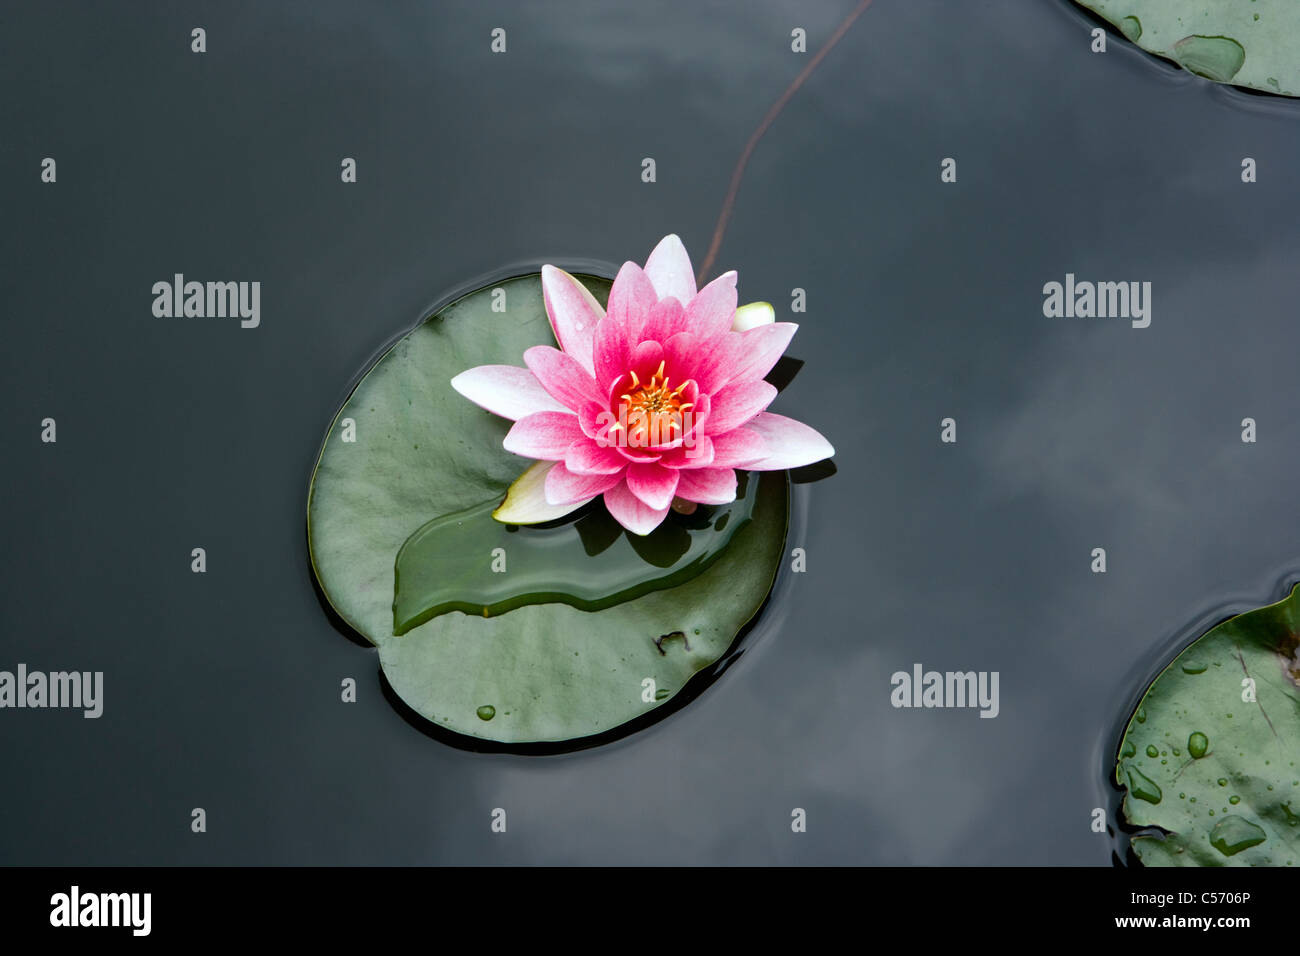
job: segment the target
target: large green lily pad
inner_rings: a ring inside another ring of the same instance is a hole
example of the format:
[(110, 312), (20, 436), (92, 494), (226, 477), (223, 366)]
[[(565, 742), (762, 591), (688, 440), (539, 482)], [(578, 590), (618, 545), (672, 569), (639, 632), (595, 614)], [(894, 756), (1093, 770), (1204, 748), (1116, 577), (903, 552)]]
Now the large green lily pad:
[[(329, 428), (313, 478), (307, 510), (311, 561), (325, 597), (344, 620), (378, 647), (380, 663), (392, 689), (415, 711), (445, 730), (503, 743), (560, 742), (606, 732), (668, 703), (696, 673), (718, 661), (761, 607), (774, 582), (784, 545), (788, 514), (788, 477), (784, 474), (751, 474), (753, 511), (722, 554), (692, 579), (594, 612), (559, 603), (530, 604), (490, 617), (450, 609), (398, 636), (394, 634), (394, 568), (399, 549), (428, 522), (498, 500), (529, 463), (501, 448), (510, 423), (476, 407), (449, 386), (453, 375), (481, 364), (519, 364), (530, 346), (555, 343), (544, 310), (539, 276), (530, 275), (497, 283), (452, 302), (395, 344), (363, 377)], [(607, 280), (581, 277), (602, 303), (609, 292)], [(489, 562), (492, 556), (474, 554), (466, 561)]]
[(1172, 60), (1190, 71), (1216, 81), (1294, 97), (1300, 89), (1300, 5), (1292, 0), (1075, 0), (1119, 28), (1131, 40), (1143, 49)]
[(1184, 650), (1153, 682), (1128, 725), (1117, 762), (1116, 781), (1126, 788), (1122, 811), (1130, 824), (1167, 830), (1167, 836), (1137, 834), (1131, 845), (1144, 864), (1195, 866), (1244, 865), (1294, 865), (1300, 857), (1300, 667), (1296, 644), (1300, 628), (1300, 590), (1298, 586), (1284, 601), (1228, 619)]

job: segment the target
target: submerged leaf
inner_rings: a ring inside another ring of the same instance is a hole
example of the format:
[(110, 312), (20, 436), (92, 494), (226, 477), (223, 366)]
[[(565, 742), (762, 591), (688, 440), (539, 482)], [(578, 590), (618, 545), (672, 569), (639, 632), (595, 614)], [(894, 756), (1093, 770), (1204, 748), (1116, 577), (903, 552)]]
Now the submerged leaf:
[(701, 506), (688, 516), (674, 513), (646, 537), (628, 533), (596, 502), (575, 519), (542, 527), (509, 526), (493, 518), (497, 498), (461, 513), (440, 517), (421, 527), (403, 546), (397, 555), (393, 623), (396, 636), (451, 610), (490, 617), (530, 604), (561, 602), (586, 611), (601, 610), (647, 593), (679, 585), (697, 576), (724, 552), (734, 536), (751, 518), (757, 495), (758, 480), (743, 472), (736, 501), (724, 506)]

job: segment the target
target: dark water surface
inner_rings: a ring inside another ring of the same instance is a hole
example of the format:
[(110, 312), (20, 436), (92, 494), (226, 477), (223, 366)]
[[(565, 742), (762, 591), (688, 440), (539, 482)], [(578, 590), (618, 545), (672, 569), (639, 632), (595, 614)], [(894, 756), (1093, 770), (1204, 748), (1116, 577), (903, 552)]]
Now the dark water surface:
[[(702, 261), (736, 156), (763, 114), (808, 60), (790, 52), (790, 29), (804, 26), (814, 51), (854, 4), (588, 3), (132, 5), (129, 17), (97, 3), (10, 5), (0, 17), (0, 98), (5, 397), (0, 668), (103, 670), (104, 717), (65, 711), (0, 710), (0, 863), (1109, 863), (1113, 843), (1089, 828), (1091, 808), (1110, 804), (1103, 773), (1125, 712), (1182, 630), (1280, 595), (1279, 579), (1300, 568), (1300, 391), (1295, 385), (1300, 104), (1227, 90), (1169, 68), (1113, 36), (1105, 56), (1089, 52), (1090, 21), (1062, 1), (877, 0), (801, 89), (753, 154), (715, 270), (739, 269), (742, 301), (767, 299), (802, 326), (790, 352), (807, 363), (774, 409), (820, 427), (837, 446), (837, 475), (801, 490), (808, 573), (788, 576), (777, 610), (734, 666), (695, 702), (644, 732), (595, 750), (548, 758), (464, 752), (415, 731), (383, 697), (375, 655), (335, 632), (314, 594), (303, 536), (307, 480), (325, 427), (368, 358), (445, 294), (509, 263), (642, 260), (662, 234), (676, 231)], [(1082, 279), (1152, 282), (1152, 323), (1043, 317), (1041, 286), (1070, 272)], [(890, 674), (924, 668), (1000, 672), (1000, 714), (892, 708)], [(194, 280), (260, 280), (262, 321), (154, 318), (151, 287), (179, 272)], [(941, 158), (958, 159), (958, 183), (939, 183)], [(940, 444), (939, 420), (957, 419), (958, 443)], [(360, 701), (340, 703), (340, 680), (356, 677)], [(358, 183), (340, 183), (342, 157), (358, 159)], [(58, 444), (39, 442), (42, 418), (57, 419)], [(192, 27), (207, 29), (207, 54), (189, 52)], [(807, 290), (808, 313), (788, 315), (794, 288)], [(1240, 182), (1242, 157), (1257, 159), (1259, 182)], [(791, 808), (807, 809), (807, 833), (790, 833)], [(507, 29), (507, 54), (488, 52), (495, 26)], [(57, 159), (57, 184), (39, 182), (44, 156)], [(508, 833), (489, 832), (494, 807), (508, 810)], [(1240, 442), (1242, 418), (1257, 419), (1259, 442)], [(656, 158), (658, 182), (640, 182), (641, 158)], [(202, 546), (209, 572), (190, 573), (190, 549)], [(1107, 574), (1089, 572), (1094, 547), (1107, 550)], [(208, 833), (190, 832), (193, 807), (207, 810)]]

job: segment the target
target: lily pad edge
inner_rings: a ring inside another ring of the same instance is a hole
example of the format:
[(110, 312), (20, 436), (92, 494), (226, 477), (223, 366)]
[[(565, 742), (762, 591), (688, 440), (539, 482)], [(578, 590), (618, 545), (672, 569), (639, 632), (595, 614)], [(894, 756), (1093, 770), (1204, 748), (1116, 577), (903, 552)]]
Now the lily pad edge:
[[(312, 536), (311, 511), (317, 476), (330, 437), (355, 393), (396, 345), (451, 306), (493, 284), (527, 278), (540, 272), (544, 261), (538, 260), (536, 265), (520, 262), (485, 273), (459, 284), (421, 311), (422, 318), (391, 335), (377, 348), (371, 351), (337, 403), (335, 412), (322, 435), (308, 479), (304, 510), (308, 556), (315, 588), (334, 616), (374, 649), (379, 646), (334, 604), (320, 579)], [(577, 278), (593, 277), (605, 282), (612, 282), (618, 268), (600, 260), (576, 260), (579, 264), (568, 270)]]

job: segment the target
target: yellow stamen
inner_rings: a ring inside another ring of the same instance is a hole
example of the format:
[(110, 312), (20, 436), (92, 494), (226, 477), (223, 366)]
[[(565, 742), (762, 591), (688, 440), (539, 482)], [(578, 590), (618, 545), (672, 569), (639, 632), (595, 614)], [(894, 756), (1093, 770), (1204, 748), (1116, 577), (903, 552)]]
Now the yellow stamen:
[(623, 424), (627, 443), (631, 445), (657, 444), (679, 438), (687, 429), (682, 414), (694, 407), (693, 403), (682, 403), (681, 398), (689, 382), (685, 380), (675, 388), (670, 388), (670, 379), (666, 372), (666, 359), (661, 361), (649, 381), (642, 381), (636, 371), (628, 370), (627, 376), (632, 384), (628, 391), (619, 395), (619, 401), (612, 410)]

